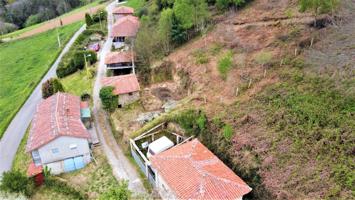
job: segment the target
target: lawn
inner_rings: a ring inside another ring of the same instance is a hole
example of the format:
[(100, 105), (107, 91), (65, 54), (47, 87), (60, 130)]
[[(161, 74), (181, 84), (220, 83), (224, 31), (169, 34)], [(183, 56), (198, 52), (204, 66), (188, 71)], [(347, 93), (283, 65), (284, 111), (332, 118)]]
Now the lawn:
[[(14, 116), (31, 93), (44, 74), (45, 74), (62, 49), (58, 47), (57, 40), (56, 30), (52, 30), (47, 32), (39, 34), (35, 36), (11, 42), (0, 44), (0, 79), (2, 84), (0, 86), (0, 139), (6, 128)], [(58, 31), (63, 44), (65, 44), (80, 27), (83, 22), (79, 22), (67, 26), (61, 27)]]
[(84, 93), (90, 94), (91, 95), (92, 94), (93, 82), (94, 79), (92, 77), (91, 79), (87, 78), (86, 71), (87, 70), (82, 70), (73, 74), (61, 79), (61, 83), (63, 84), (65, 92), (67, 92), (75, 95), (80, 96)]
[(135, 9), (136, 10), (140, 9), (141, 8), (145, 5), (146, 2), (143, 0), (129, 0), (125, 3), (123, 4), (126, 6), (131, 7)]

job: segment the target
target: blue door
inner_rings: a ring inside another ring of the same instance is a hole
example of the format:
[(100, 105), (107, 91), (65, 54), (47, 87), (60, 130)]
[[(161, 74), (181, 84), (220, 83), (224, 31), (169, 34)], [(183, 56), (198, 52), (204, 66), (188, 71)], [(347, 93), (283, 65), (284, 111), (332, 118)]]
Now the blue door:
[(66, 172), (70, 172), (75, 170), (76, 168), (74, 163), (74, 159), (73, 158), (69, 158), (69, 159), (64, 160), (64, 171)]
[(83, 156), (78, 156), (80, 157), (75, 157), (74, 159), (75, 167), (76, 169), (80, 169), (85, 167), (85, 162), (84, 164)]

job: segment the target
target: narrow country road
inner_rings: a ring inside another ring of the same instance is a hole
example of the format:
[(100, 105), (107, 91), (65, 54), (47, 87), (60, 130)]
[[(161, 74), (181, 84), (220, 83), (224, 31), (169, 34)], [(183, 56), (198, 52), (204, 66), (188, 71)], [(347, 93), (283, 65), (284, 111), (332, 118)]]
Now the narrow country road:
[[(93, 111), (97, 132), (110, 165), (112, 167), (114, 176), (119, 180), (127, 180), (129, 184), (129, 189), (137, 194), (144, 194), (146, 193), (145, 189), (135, 168), (126, 157), (121, 149), (116, 142), (112, 134), (111, 127), (110, 127), (106, 113), (102, 110), (99, 96), (99, 92), (101, 87), (101, 81), (104, 76), (105, 78), (105, 66), (104, 61), (105, 55), (111, 51), (112, 41), (109, 36), (100, 52), (99, 59), (99, 64), (97, 72), (97, 76), (95, 82), (93, 94), (94, 106)], [(114, 2), (108, 5), (106, 9), (108, 13), (108, 34), (110, 37), (111, 31), (111, 27), (113, 23), (112, 9), (118, 4), (114, 1)]]
[(26, 101), (19, 111), (15, 116), (6, 130), (0, 142), (0, 177), (2, 173), (11, 169), (13, 160), (16, 154), (19, 145), (34, 115), (37, 104), (41, 101), (42, 97), (41, 90), (41, 86), (43, 82), (52, 77), (56, 76), (56, 69), (61, 60), (64, 55), (70, 48), (78, 36), (85, 30), (86, 26), (84, 24), (73, 36), (70, 40), (66, 45), (50, 69), (47, 73), (42, 79), (30, 96)]

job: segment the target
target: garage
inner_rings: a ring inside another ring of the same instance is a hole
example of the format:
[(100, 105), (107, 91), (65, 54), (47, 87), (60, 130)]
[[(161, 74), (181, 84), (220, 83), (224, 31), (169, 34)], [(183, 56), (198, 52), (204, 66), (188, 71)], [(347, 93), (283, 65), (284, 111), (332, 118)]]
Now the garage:
[(74, 171), (78, 169), (80, 169), (84, 167), (85, 167), (85, 163), (83, 157), (84, 156), (80, 156), (76, 157), (67, 159), (64, 160), (64, 172), (69, 172)]

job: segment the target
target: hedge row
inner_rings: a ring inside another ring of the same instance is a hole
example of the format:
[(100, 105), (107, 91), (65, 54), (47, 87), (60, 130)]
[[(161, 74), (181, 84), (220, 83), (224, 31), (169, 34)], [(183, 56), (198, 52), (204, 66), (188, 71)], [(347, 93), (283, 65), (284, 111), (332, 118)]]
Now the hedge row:
[(83, 32), (75, 41), (69, 52), (65, 55), (59, 64), (58, 69), (57, 67), (56, 73), (59, 78), (62, 78), (69, 75), (74, 73), (79, 70), (83, 69), (85, 66), (85, 60), (84, 55), (86, 55), (87, 60), (88, 64), (92, 64), (96, 62), (97, 61), (97, 57), (96, 52), (88, 50), (85, 50), (85, 47), (89, 44), (90, 38), (90, 36), (94, 34), (105, 35), (105, 34), (102, 30), (98, 30), (88, 29)]

